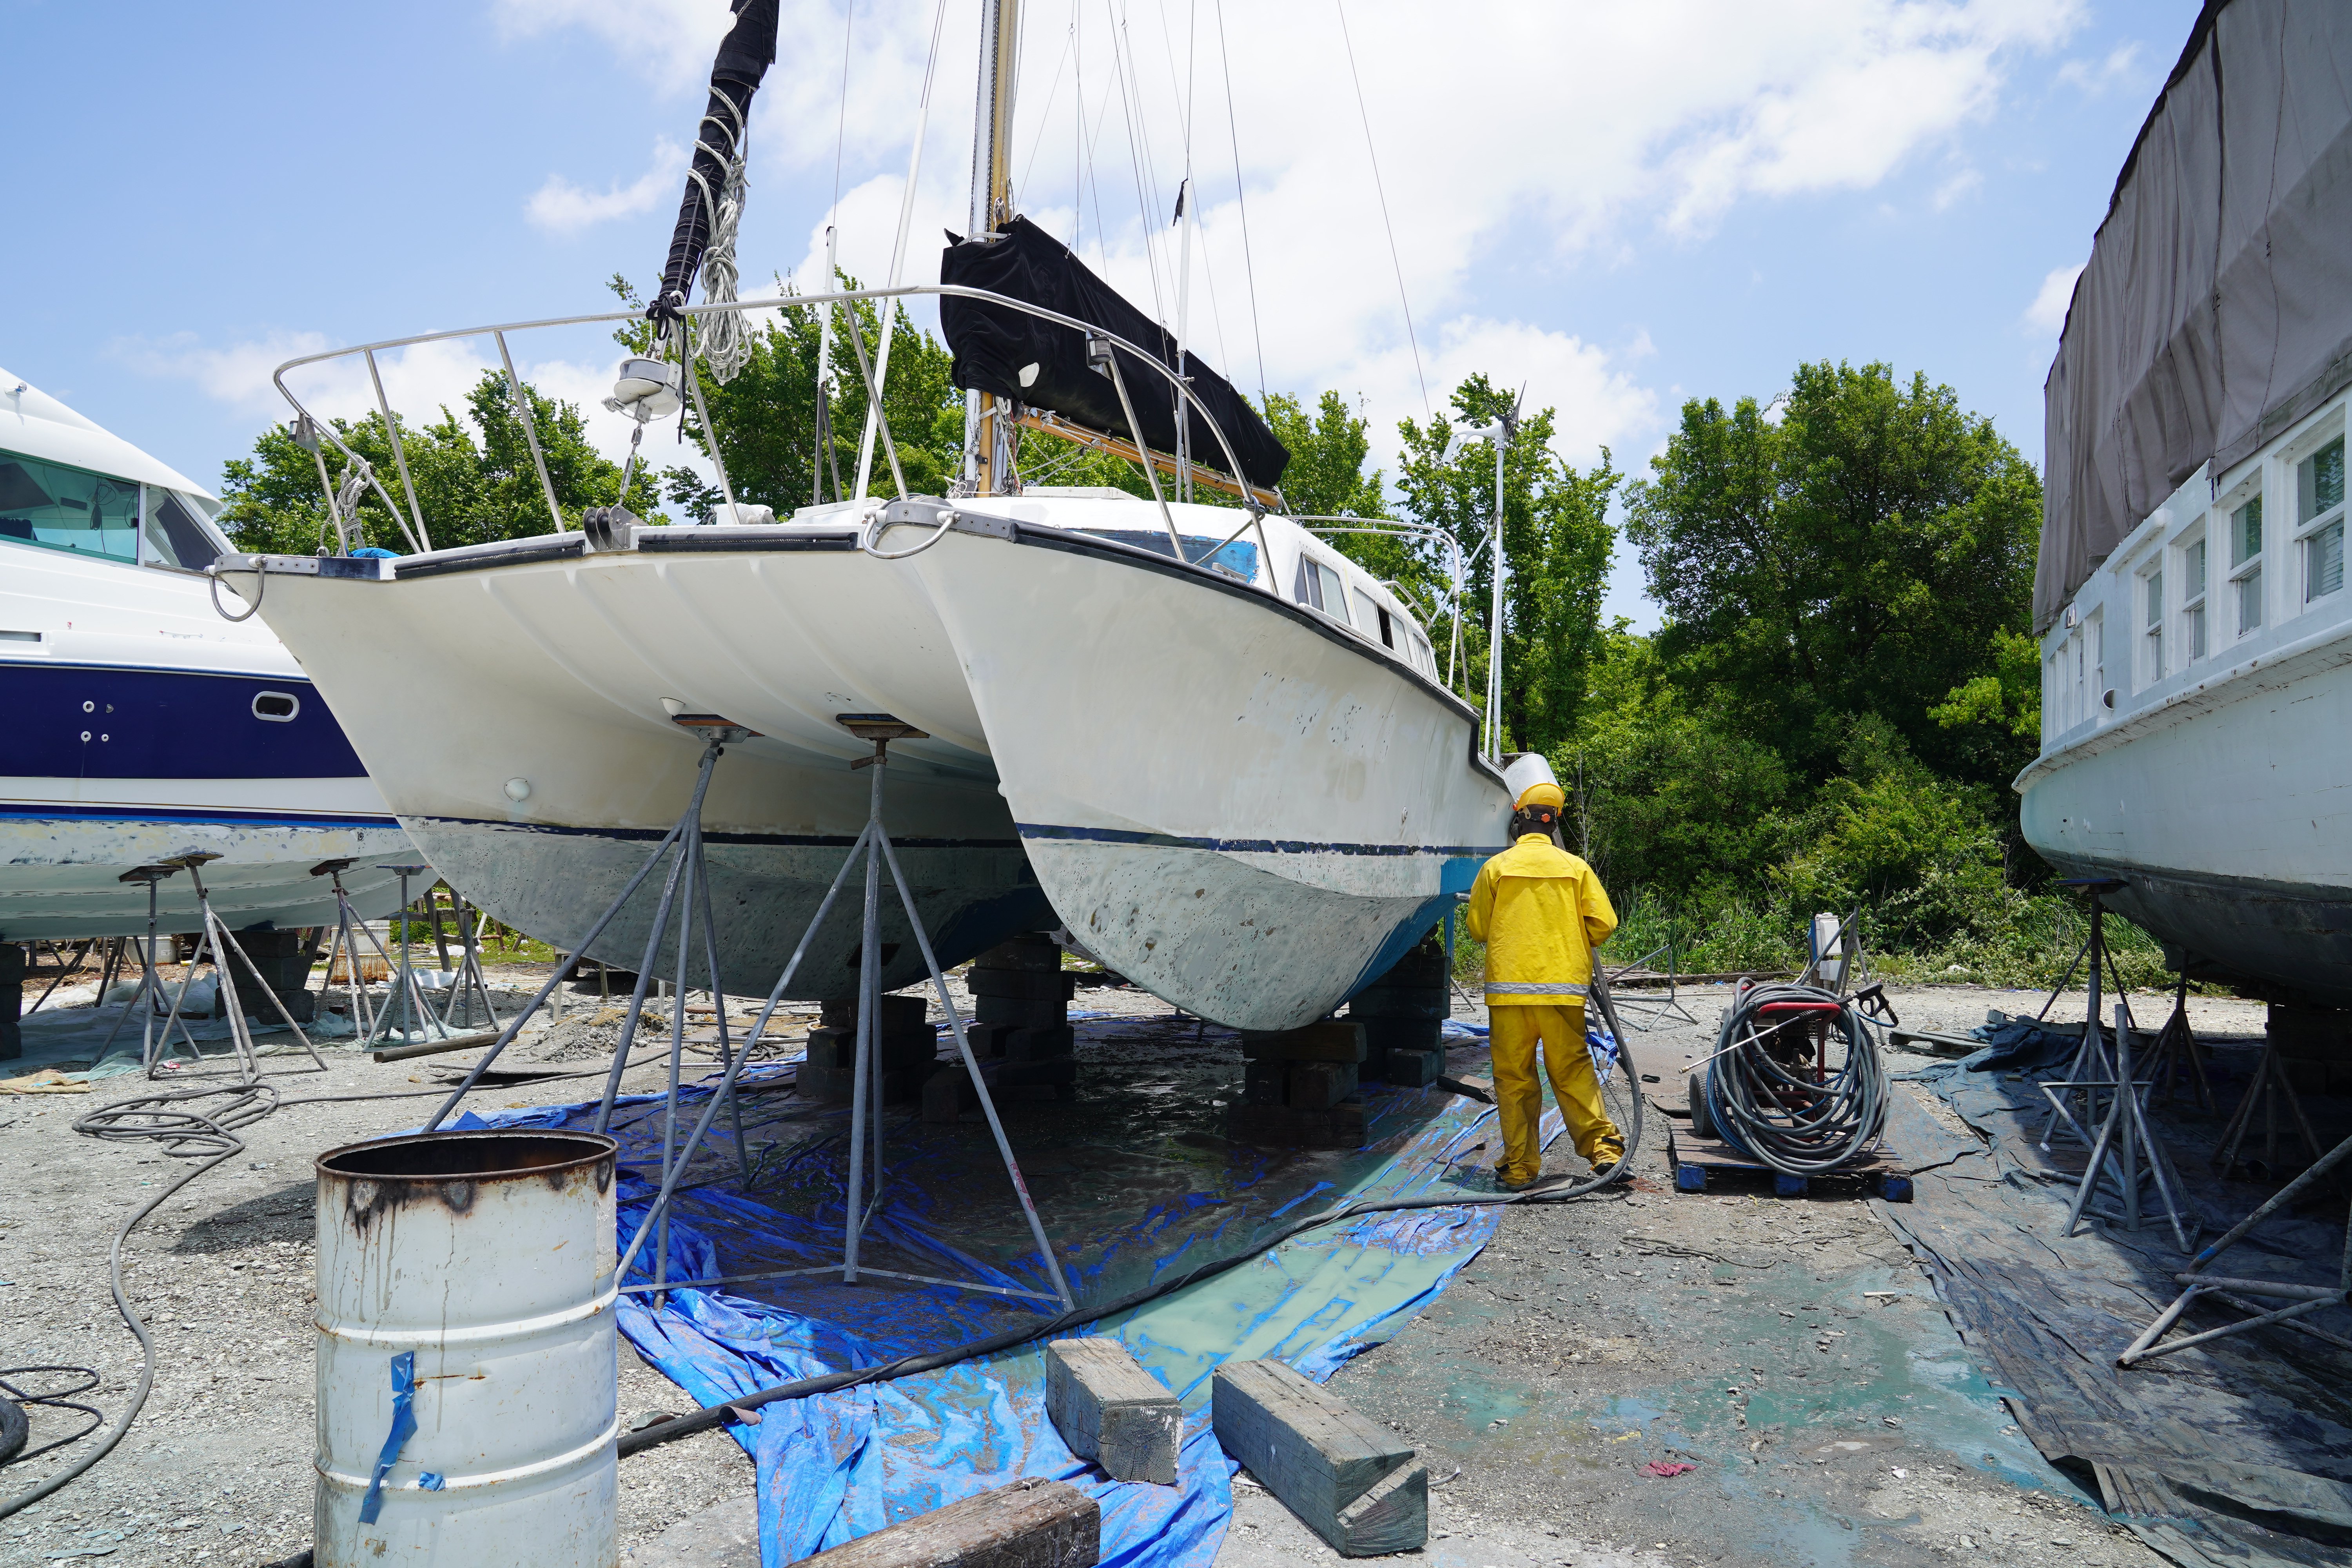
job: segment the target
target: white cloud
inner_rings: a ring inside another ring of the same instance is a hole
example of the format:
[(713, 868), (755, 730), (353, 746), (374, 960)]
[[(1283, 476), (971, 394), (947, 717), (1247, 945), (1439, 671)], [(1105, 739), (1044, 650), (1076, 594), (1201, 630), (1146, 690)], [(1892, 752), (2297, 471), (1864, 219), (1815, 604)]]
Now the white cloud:
[(2130, 41), (2118, 46), (2101, 61), (2068, 60), (2056, 71), (2056, 79), (2095, 98), (2117, 86), (2128, 85), (2133, 79), (2140, 47), (2138, 41)]
[(2075, 282), (2084, 269), (2084, 263), (2053, 268), (2045, 276), (2034, 299), (2022, 314), (2021, 320), (2025, 327), (2039, 335), (2054, 337), (2063, 330), (2070, 309)]
[(598, 224), (650, 211), (665, 200), (676, 200), (687, 162), (687, 153), (676, 142), (663, 137), (655, 145), (652, 166), (628, 185), (614, 184), (601, 191), (583, 189), (559, 174), (551, 174), (526, 204), (525, 216), (537, 227), (566, 237)]
[(1972, 167), (1957, 172), (1937, 187), (1931, 197), (1931, 205), (1936, 211), (1945, 211), (1980, 187), (1983, 176)]

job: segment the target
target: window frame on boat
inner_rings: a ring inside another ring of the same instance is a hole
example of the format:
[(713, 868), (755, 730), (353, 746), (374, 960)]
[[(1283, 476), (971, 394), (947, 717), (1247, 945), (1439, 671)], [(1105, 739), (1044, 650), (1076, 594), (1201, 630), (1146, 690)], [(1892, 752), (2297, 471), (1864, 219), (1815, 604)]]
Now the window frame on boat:
[(2134, 577), (2134, 594), (2141, 610), (2139, 676), (2134, 689), (2141, 691), (2161, 681), (2167, 674), (2165, 638), (2169, 608), (2166, 601), (2167, 577), (2167, 552), (2159, 548)]
[(2266, 567), (2270, 524), (2264, 483), (2266, 464), (2257, 463), (2252, 471), (2226, 495), (2218, 499), (2214, 511), (2228, 544), (2223, 568), (2231, 603), (2231, 641), (2239, 642), (2260, 632), (2269, 620), (2264, 601), (2267, 594)]
[[(125, 549), (84, 549), (27, 534), (0, 533), (0, 542), (77, 558), (194, 573), (233, 549), (213, 521), (218, 507), (198, 495), (42, 456), (0, 447), (0, 465), (20, 468), (28, 464), (51, 472), (47, 490), (63, 494), (54, 477), (64, 474), (92, 481), (92, 497), (98, 485), (109, 487), (115, 495), (129, 498), (126, 527), (89, 529), (94, 535), (128, 534)], [(183, 548), (173, 536), (191, 531), (210, 552), (199, 565), (187, 566), (179, 558)], [(52, 510), (59, 504), (54, 494), (45, 509), (26, 501), (0, 510)], [(41, 482), (33, 473), (24, 472), (27, 482)], [(178, 513), (176, 520), (166, 518), (166, 510)], [(150, 531), (161, 526), (161, 538)], [(26, 518), (28, 529), (39, 526)]]
[(2291, 537), (2297, 557), (2298, 613), (2343, 590), (2344, 526), (2347, 515), (2345, 474), (2346, 436), (2340, 416), (2316, 432), (2317, 440), (2292, 459), (2297, 515)]

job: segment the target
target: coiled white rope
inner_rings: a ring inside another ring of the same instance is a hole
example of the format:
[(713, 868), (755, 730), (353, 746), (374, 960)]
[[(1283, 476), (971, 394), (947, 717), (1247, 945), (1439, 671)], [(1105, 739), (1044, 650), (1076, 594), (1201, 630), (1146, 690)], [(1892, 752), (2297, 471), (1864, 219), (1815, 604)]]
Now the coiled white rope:
[[(689, 166), (689, 176), (699, 189), (711, 219), (711, 234), (700, 266), (704, 303), (723, 304), (737, 301), (740, 273), (736, 257), (737, 238), (745, 199), (747, 137), (739, 111), (733, 134), (728, 137), (724, 124), (718, 128), (733, 151), (726, 154), (698, 137), (698, 148), (709, 152), (726, 169), (720, 190), (715, 198), (706, 181)], [(751, 353), (751, 333), (740, 310), (708, 312), (696, 318), (696, 348), (721, 385), (730, 382), (749, 363)], [(705, 125), (719, 123), (706, 116)]]

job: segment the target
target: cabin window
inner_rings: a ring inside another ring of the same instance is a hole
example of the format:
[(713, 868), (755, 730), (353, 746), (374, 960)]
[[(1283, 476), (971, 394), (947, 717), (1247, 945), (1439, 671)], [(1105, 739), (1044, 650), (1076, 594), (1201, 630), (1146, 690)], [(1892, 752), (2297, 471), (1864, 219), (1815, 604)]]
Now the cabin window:
[(2144, 684), (2152, 684), (2162, 679), (2166, 671), (2164, 653), (2165, 607), (2164, 599), (2164, 572), (2160, 568), (2147, 572), (2142, 578), (2142, 594), (2144, 604)]
[(1425, 639), (1415, 634), (1408, 637), (1415, 665), (1426, 675), (1434, 680), (1436, 673), (1433, 649)]
[(2193, 662), (2207, 656), (2205, 598), (2207, 583), (2207, 545), (2201, 537), (2185, 546), (2181, 553), (2184, 606), (2182, 632), (2187, 662)]
[(256, 718), (271, 722), (290, 722), (299, 716), (300, 706), (299, 698), (294, 694), (276, 691), (263, 691), (253, 697), (250, 709)]
[(1370, 637), (1376, 636), (1383, 646), (1393, 648), (1395, 645), (1390, 626), (1387, 612), (1377, 604), (1370, 595), (1360, 589), (1354, 592), (1356, 627)]
[(2298, 530), (2303, 559), (2303, 598), (2306, 604), (2340, 591), (2343, 584), (2345, 500), (2345, 440), (2339, 436), (2298, 465)]
[(137, 483), (0, 451), (0, 538), (129, 563), (137, 559), (137, 514), (141, 487)]
[(148, 563), (200, 571), (210, 564), (223, 553), (198, 520), (187, 500), (171, 491), (152, 486), (145, 487), (144, 524), (145, 550), (144, 560)]
[(1345, 585), (1336, 570), (1302, 554), (1293, 592), (1296, 601), (1318, 610), (1344, 624), (1349, 624)]
[(2263, 510), (2263, 498), (2257, 495), (2231, 512), (2230, 526), (2231, 578), (2236, 614), (2235, 636), (2242, 637), (2260, 628), (2263, 622), (2263, 578), (2262, 565)]

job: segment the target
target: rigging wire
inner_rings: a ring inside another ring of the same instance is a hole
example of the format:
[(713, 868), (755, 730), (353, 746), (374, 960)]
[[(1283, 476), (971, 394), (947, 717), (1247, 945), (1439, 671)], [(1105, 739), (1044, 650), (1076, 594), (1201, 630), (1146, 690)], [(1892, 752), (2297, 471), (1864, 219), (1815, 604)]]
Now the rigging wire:
[(1344, 0), (1333, 0), (1339, 21), (1367, 143), (1367, 149), (1397, 281), (1418, 381), (1424, 404), (1425, 416), (1434, 417), (1413, 326), (1399, 254), (1378, 163), (1376, 148), (1345, 14)]
[(1114, 16), (1114, 61), (1118, 64), (1121, 103), (1138, 197), (1139, 220), (1152, 288), (1155, 319), (1164, 330), (1169, 321), (1165, 295), (1161, 284), (1161, 247), (1156, 243), (1159, 227), (1156, 213), (1162, 208), (1156, 182), (1150, 175), (1150, 152), (1141, 112), (1139, 70), (1135, 64), (1130, 31), (1123, 10)]
[(1240, 158), (1230, 69), (1230, 59), (1221, 0), (1214, 0), (1221, 59), (1228, 113), (1229, 134), (1232, 144), (1253, 336), (1255, 347), (1262, 410), (1267, 401), (1266, 380), (1257, 301), (1255, 288), (1254, 262), (1246, 211), (1245, 189)]
[[(947, 1), (939, 0), (919, 109), (918, 122), (892, 253), (887, 287), (894, 289), (899, 285), (919, 179)], [(881, 417), (881, 398), (887, 392), (887, 371), (895, 326), (894, 301), (877, 301), (877, 327), (879, 343), (860, 447), (855, 498), (862, 502), (868, 494), (875, 442)]]
[[(836, 131), (836, 154), (832, 208), (833, 216), (837, 219), (840, 202), (845, 142), (845, 122), (847, 90), (851, 60), (856, 0), (850, 0), (845, 10), (845, 33), (841, 82)], [(831, 291), (835, 285), (829, 278), (820, 291)]]

